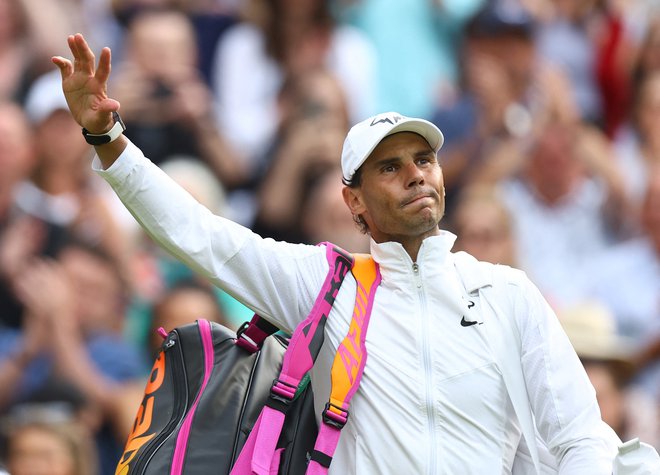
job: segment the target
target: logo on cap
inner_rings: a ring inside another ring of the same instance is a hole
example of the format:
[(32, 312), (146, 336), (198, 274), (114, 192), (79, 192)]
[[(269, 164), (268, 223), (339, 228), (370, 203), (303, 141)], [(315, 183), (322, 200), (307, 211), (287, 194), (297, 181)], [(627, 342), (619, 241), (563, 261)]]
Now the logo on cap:
[(371, 126), (378, 125), (376, 124), (383, 123), (391, 123), (389, 124), (394, 125), (397, 123), (401, 120), (403, 120), (403, 117), (399, 115), (394, 115), (390, 116), (386, 116), (381, 118), (375, 117), (372, 121), (370, 125)]

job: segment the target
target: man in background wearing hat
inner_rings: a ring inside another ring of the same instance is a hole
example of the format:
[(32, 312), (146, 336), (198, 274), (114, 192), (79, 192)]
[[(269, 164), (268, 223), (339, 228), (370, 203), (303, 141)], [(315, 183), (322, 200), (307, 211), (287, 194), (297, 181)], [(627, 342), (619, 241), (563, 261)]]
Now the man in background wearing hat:
[[(444, 184), (437, 154), (444, 140), (441, 131), (428, 122), (387, 112), (355, 125), (347, 135), (341, 159), (345, 201), (357, 221), (371, 235), (371, 254), (380, 267), (383, 280), (376, 293), (367, 340), (369, 358), (329, 472), (333, 474), (510, 473), (522, 433), (497, 362), (500, 357), (490, 350), (488, 335), (503, 333), (486, 304), (480, 305), (478, 294), (468, 294), (456, 270), (458, 256), (450, 251), (456, 236), (437, 227), (444, 213)], [(118, 102), (107, 96), (106, 85), (110, 71), (110, 50), (104, 47), (98, 63), (80, 34), (68, 38), (75, 62), (59, 57), (52, 59), (62, 72), (63, 88), (73, 116), (82, 127), (89, 142), (96, 145), (95, 170), (107, 180), (142, 225), (164, 247), (284, 331), (291, 331), (306, 317), (329, 269), (323, 247), (266, 240), (232, 221), (211, 214), (156, 167), (122, 135)], [(535, 416), (537, 428), (561, 473), (610, 474), (619, 439), (600, 419), (594, 392), (560, 324), (531, 282), (518, 272), (502, 266), (500, 283), (492, 293), (503, 308), (513, 309), (522, 344), (520, 360), (528, 402)], [(329, 390), (329, 370), (339, 344), (347, 332), (356, 295), (356, 281), (349, 275), (339, 291), (325, 330), (325, 341), (311, 376), (319, 414)]]
[(657, 405), (652, 396), (635, 379), (637, 368), (635, 362), (639, 346), (636, 340), (618, 332), (614, 315), (607, 307), (597, 301), (587, 301), (561, 310), (557, 313), (561, 324), (583, 365), (596, 392), (602, 417), (617, 433), (624, 440), (637, 436), (656, 447), (660, 447), (660, 429)]

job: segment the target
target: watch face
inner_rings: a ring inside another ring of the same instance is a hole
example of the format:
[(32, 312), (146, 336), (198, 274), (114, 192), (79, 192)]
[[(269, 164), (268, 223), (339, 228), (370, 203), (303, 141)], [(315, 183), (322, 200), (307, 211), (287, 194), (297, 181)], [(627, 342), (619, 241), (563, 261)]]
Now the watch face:
[(118, 123), (120, 124), (122, 132), (126, 130), (126, 127), (118, 112), (115, 111), (112, 113), (115, 124)]

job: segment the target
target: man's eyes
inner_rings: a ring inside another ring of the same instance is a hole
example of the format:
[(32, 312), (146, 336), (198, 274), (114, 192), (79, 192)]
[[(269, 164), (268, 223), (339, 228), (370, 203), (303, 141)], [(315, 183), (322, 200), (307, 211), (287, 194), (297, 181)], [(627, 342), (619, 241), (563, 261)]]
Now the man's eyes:
[(417, 160), (417, 164), (422, 165), (427, 165), (435, 163), (435, 159), (436, 158), (428, 156), (430, 157), (421, 157)]
[[(396, 171), (400, 168), (400, 164), (389, 164), (383, 165), (380, 169), (381, 173), (391, 173)], [(433, 163), (435, 160), (431, 157), (427, 157), (426, 156), (415, 159), (415, 163), (419, 166), (425, 166)]]

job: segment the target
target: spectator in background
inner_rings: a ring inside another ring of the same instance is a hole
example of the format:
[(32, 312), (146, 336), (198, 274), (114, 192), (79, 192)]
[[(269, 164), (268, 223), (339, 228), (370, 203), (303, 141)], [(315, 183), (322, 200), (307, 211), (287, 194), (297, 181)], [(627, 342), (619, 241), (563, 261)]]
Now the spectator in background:
[(515, 2), (488, 1), (467, 24), (461, 57), (461, 91), (453, 101), (439, 104), (431, 120), (445, 132), (447, 150), (443, 154), (443, 172), (448, 191), (447, 202), (449, 216), (461, 187), (486, 179), (493, 183), (509, 172), (503, 169), (518, 152), (526, 147), (530, 136), (547, 122), (573, 120), (578, 114), (572, 101), (570, 85), (559, 71), (539, 58), (534, 44), (535, 20)]
[(179, 9), (185, 1), (179, 0), (112, 0), (111, 6), (113, 14), (118, 22), (127, 30), (134, 17), (146, 11), (152, 11), (175, 10)]
[(242, 183), (246, 175), (243, 158), (226, 142), (213, 117), (213, 96), (198, 69), (197, 49), (195, 35), (191, 21), (185, 14), (174, 10), (146, 10), (133, 15), (128, 26), (124, 60), (118, 65), (112, 88), (117, 97), (128, 104), (121, 113), (127, 127), (126, 134), (149, 154), (154, 163), (159, 164), (172, 155), (190, 155), (206, 163), (225, 186), (232, 187)]
[(454, 92), (458, 82), (459, 70), (456, 48), (466, 21), (484, 4), (484, 0), (443, 0), (439, 1), (417, 0), (344, 0), (338, 2), (341, 6), (341, 16), (364, 32), (373, 42), (377, 56), (377, 77), (373, 86), (376, 92), (377, 110), (396, 110), (408, 116), (429, 117), (434, 103), (442, 102)]
[(143, 387), (148, 365), (143, 354), (122, 338), (126, 297), (126, 291), (117, 262), (102, 250), (80, 242), (69, 242), (58, 252), (57, 260), (35, 259), (25, 266), (15, 280), (16, 293), (26, 309), (20, 331), (5, 329), (0, 335), (2, 340), (0, 360), (0, 402), (5, 409), (30, 399), (34, 393), (46, 390), (54, 381), (66, 381), (79, 390), (100, 415), (100, 424), (94, 428), (101, 462), (101, 475), (113, 473), (125, 436), (130, 430), (139, 400), (125, 395), (134, 395), (134, 386)]
[(227, 30), (238, 22), (238, 16), (242, 0), (187, 0), (181, 4), (193, 24), (196, 33), (199, 56), (199, 68), (209, 87), (214, 83), (212, 71), (216, 48), (221, 37)]
[(640, 207), (646, 193), (646, 189), (650, 169), (660, 164), (660, 65), (657, 70), (651, 71), (639, 80), (638, 86), (633, 92), (633, 99), (629, 121), (616, 137), (614, 141), (615, 158), (625, 180), (626, 191), (633, 205), (633, 218), (638, 224)]
[(26, 407), (19, 413), (12, 414), (8, 421), (6, 454), (5, 459), (10, 475), (99, 475), (95, 451), (86, 428), (64, 411), (52, 406), (37, 406), (35, 407)]
[[(30, 174), (36, 158), (29, 123), (23, 111), (17, 103), (0, 101), (0, 310), (0, 325), (19, 326), (22, 309), (12, 292), (11, 285), (12, 278), (18, 270), (25, 255), (34, 253), (39, 245), (39, 232), (33, 224), (24, 220), (20, 225), (16, 223), (15, 195), (17, 188)], [(11, 239), (9, 236), (13, 232), (21, 239)], [(16, 244), (11, 248), (10, 243)], [(31, 229), (36, 232), (30, 234)]]
[[(614, 316), (618, 332), (633, 339), (638, 348), (657, 346), (660, 339), (660, 166), (656, 165), (648, 170), (648, 182), (641, 212), (641, 227), (643, 234), (607, 250), (599, 256), (590, 269), (589, 296), (603, 303)], [(647, 366), (640, 375), (646, 388), (656, 399), (660, 401), (660, 361), (656, 352), (647, 356), (642, 363)]]
[(16, 190), (16, 186), (29, 176), (35, 161), (35, 149), (28, 120), (19, 104), (8, 101), (0, 101), (0, 231), (8, 224), (14, 211), (14, 194)]
[(330, 2), (323, 0), (252, 0), (245, 2), (243, 13), (244, 21), (233, 27), (222, 36), (217, 47), (213, 72), (215, 93), (218, 100), (216, 115), (231, 144), (248, 155), (252, 169), (259, 169), (258, 159), (277, 131), (280, 120), (277, 105), (278, 94), (287, 76), (295, 77), (311, 69), (326, 68), (337, 77), (346, 94), (350, 120), (354, 122), (373, 113), (376, 82), (375, 55), (372, 44), (360, 30), (336, 22), (330, 8)]
[(18, 186), (15, 195), (15, 207), (21, 213), (35, 218), (45, 229), (46, 240), (40, 252), (53, 256), (60, 245), (70, 234), (99, 245), (123, 263), (126, 258), (128, 244), (103, 194), (97, 189), (98, 179), (84, 166), (91, 157), (86, 143), (77, 125), (68, 111), (56, 71), (52, 71), (34, 81), (27, 96), (25, 109), (33, 127), (33, 143), (36, 159), (30, 177)]
[(369, 253), (369, 236), (360, 232), (351, 214), (346, 208), (342, 198), (341, 190), (343, 186), (341, 172), (337, 166), (328, 169), (311, 181), (302, 200), (303, 204), (300, 217), (300, 225), (303, 237), (303, 242), (310, 244), (316, 244), (326, 241), (333, 243), (352, 253)]
[(631, 80), (633, 91), (639, 87), (641, 81), (649, 74), (660, 69), (660, 7), (656, 7), (656, 10), (650, 13), (645, 19), (648, 23), (644, 35), (640, 40), (639, 48), (635, 57), (635, 63), (632, 69)]
[(540, 290), (557, 309), (581, 300), (584, 290), (584, 279), (591, 279), (594, 275), (581, 275), (581, 270), (596, 255), (621, 238), (621, 231), (628, 209), (622, 178), (612, 159), (609, 143), (603, 134), (593, 127), (578, 122), (571, 124), (551, 124), (541, 130), (527, 152), (520, 155), (517, 169), (513, 169), (509, 178), (501, 181), (499, 185), (504, 201), (513, 219), (513, 226), (520, 266), (537, 282)]
[(657, 43), (659, 4), (654, 1), (607, 1), (593, 0), (577, 2), (570, 0), (521, 0), (539, 19), (540, 26), (537, 40), (541, 54), (551, 62), (562, 66), (574, 87), (582, 118), (597, 125), (611, 138), (615, 137), (626, 120), (631, 98), (643, 73), (660, 64)]
[[(199, 69), (207, 85), (212, 84), (211, 73), (213, 59), (217, 42), (224, 32), (238, 21), (238, 13), (243, 0), (114, 0), (100, 3), (96, 0), (86, 0), (90, 5), (89, 10), (93, 10), (96, 15), (96, 23), (100, 23), (109, 31), (120, 31), (119, 39), (110, 43), (104, 43), (114, 47), (113, 54), (115, 61), (123, 59), (120, 50), (124, 49), (123, 44), (125, 34), (130, 24), (135, 17), (146, 11), (162, 10), (172, 10), (179, 11), (187, 16), (192, 23), (196, 38)], [(110, 18), (105, 18), (106, 11), (110, 14)]]
[(512, 218), (509, 211), (494, 187), (474, 185), (462, 190), (453, 213), (450, 219), (450, 228), (457, 236), (454, 249), (467, 252), (478, 259), (495, 264), (502, 264), (517, 267), (516, 244), (513, 235), (513, 229)]
[(581, 118), (592, 123), (602, 123), (603, 108), (596, 76), (596, 68), (598, 52), (597, 37), (603, 13), (597, 0), (585, 0), (576, 2), (572, 0), (551, 0), (549, 9), (550, 13), (543, 21), (537, 23), (535, 39), (539, 56), (562, 69), (572, 86), (575, 100)]
[(1, 301), (8, 304), (0, 314), (3, 324), (15, 327), (20, 326), (21, 310), (12, 293), (12, 280), (21, 268), (34, 255), (54, 255), (62, 243), (71, 235), (80, 236), (103, 247), (123, 262), (127, 252), (125, 238), (101, 193), (95, 188), (98, 178), (85, 169), (84, 164), (90, 158), (86, 143), (68, 111), (57, 73), (53, 71), (35, 80), (28, 92), (25, 108), (30, 123), (25, 122), (24, 115), (11, 107), (3, 107), (0, 124), (4, 124), (6, 135), (1, 139), (4, 151), (0, 152), (2, 165), (2, 230), (0, 240), (0, 273), (2, 280)]
[(19, 2), (12, 0), (0, 0), (0, 70), (4, 72), (0, 77), (0, 97), (3, 101), (12, 100), (19, 102), (23, 101), (27, 87), (36, 74), (33, 69), (35, 65), (34, 53), (30, 53), (29, 35), (25, 13)]
[(232, 325), (227, 319), (219, 305), (217, 297), (211, 285), (201, 279), (181, 281), (170, 288), (155, 302), (152, 311), (151, 329), (148, 347), (150, 353), (154, 358), (163, 341), (162, 337), (157, 330), (162, 327), (167, 333), (177, 327), (194, 322), (198, 319), (204, 319), (237, 329), (239, 325)]
[(603, 420), (614, 429), (622, 440), (638, 437), (656, 447), (660, 447), (660, 412), (652, 398), (635, 384), (634, 379), (636, 369), (634, 364), (635, 354), (638, 348), (634, 340), (618, 335), (613, 315), (599, 303), (589, 302), (574, 306), (559, 313), (558, 316), (595, 389)]
[(0, 72), (0, 101), (10, 100), (23, 103), (31, 83), (39, 76), (51, 70), (49, 59), (52, 55), (63, 52), (56, 47), (59, 38), (72, 28), (80, 30), (80, 25), (74, 19), (76, 15), (71, 1), (44, 2), (37, 0), (0, 0)]
[(337, 157), (340, 153), (344, 138), (349, 126), (348, 105), (341, 85), (334, 75), (324, 68), (289, 77), (285, 82), (278, 101), (281, 120), (280, 127), (268, 152), (267, 167), (257, 189), (258, 203), (257, 215), (252, 227), (256, 232), (265, 236), (297, 242), (303, 241), (300, 219), (301, 210), (304, 202), (303, 198), (310, 183), (327, 170), (337, 166)]
[(0, 237), (0, 303), (2, 311), (0, 315), (0, 328), (20, 328), (22, 324), (24, 309), (15, 292), (15, 286), (16, 280), (22, 271), (35, 256), (43, 255), (44, 251), (48, 245), (49, 238), (46, 227), (41, 222), (28, 216), (23, 216), (14, 220), (4, 228)]
[(631, 71), (635, 65), (637, 52), (641, 40), (639, 30), (646, 30), (646, 24), (651, 16), (641, 18), (640, 13), (649, 6), (646, 2), (628, 2), (608, 1), (601, 3), (601, 18), (597, 25), (594, 42), (597, 50), (596, 65), (596, 75), (598, 90), (602, 104), (602, 117), (600, 121), (601, 127), (610, 139), (614, 137), (627, 118), (632, 94), (634, 90), (631, 78)]

